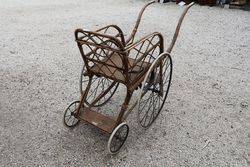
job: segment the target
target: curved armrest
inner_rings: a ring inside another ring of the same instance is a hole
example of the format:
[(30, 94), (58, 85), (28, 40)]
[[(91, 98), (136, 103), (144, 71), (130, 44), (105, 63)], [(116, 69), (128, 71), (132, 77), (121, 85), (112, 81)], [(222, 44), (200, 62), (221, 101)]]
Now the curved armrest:
[(136, 42), (125, 47), (125, 52), (129, 53), (128, 54), (128, 57), (134, 59), (133, 63), (129, 67), (131, 71), (135, 71), (134, 68), (138, 68), (139, 66), (139, 71), (141, 70), (145, 70), (143, 66), (144, 65), (152, 62), (158, 55), (164, 51), (163, 38), (163, 37), (160, 33), (156, 32), (146, 36), (140, 40)]
[[(112, 35), (105, 34), (98, 32), (86, 31), (82, 29), (76, 29), (75, 32), (75, 39), (79, 46), (80, 45), (86, 44), (91, 45), (97, 47), (107, 48), (111, 48), (111, 46), (107, 46), (106, 43), (107, 42), (111, 42), (115, 44), (119, 49), (116, 50), (118, 51), (123, 50), (124, 46), (122, 42), (115, 36), (110, 36)], [(114, 47), (113, 49), (115, 49)], [(80, 34), (82, 35), (79, 35)]]
[(133, 43), (128, 44), (125, 48), (125, 50), (129, 51), (130, 50), (143, 43), (147, 40), (149, 40), (151, 38), (155, 36), (158, 36), (159, 38), (159, 40), (162, 44), (163, 47), (163, 38), (162, 34), (158, 33), (160, 32), (155, 32), (151, 34), (145, 36), (139, 40)]
[(118, 33), (119, 34), (115, 34), (114, 37), (120, 37), (120, 39), (123, 45), (125, 45), (125, 42), (124, 35), (121, 29), (116, 25), (110, 25), (103, 27), (95, 31), (96, 32), (107, 34), (108, 30), (113, 29), (117, 31)]

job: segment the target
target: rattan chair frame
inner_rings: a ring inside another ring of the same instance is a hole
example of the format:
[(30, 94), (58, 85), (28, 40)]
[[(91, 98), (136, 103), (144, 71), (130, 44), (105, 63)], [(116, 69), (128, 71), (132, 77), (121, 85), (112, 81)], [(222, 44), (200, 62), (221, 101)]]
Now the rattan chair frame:
[[(129, 37), (125, 40), (124, 34), (120, 28), (116, 25), (109, 25), (94, 31), (88, 31), (81, 29), (75, 29), (75, 38), (83, 60), (87, 70), (84, 74), (85, 76), (89, 77), (89, 81), (84, 92), (81, 94), (81, 98), (75, 116), (77, 119), (86, 121), (102, 130), (103, 131), (110, 134), (118, 125), (126, 119), (129, 114), (137, 104), (137, 101), (129, 107), (130, 101), (134, 91), (141, 85), (147, 72), (155, 60), (159, 55), (166, 54), (169, 56), (173, 48), (178, 36), (182, 22), (188, 10), (194, 3), (189, 4), (184, 10), (179, 20), (172, 40), (168, 48), (164, 51), (164, 39), (161, 33), (155, 32), (148, 35), (135, 42), (134, 40), (144, 12), (146, 8), (157, 1), (151, 1), (142, 8), (139, 14), (135, 25)], [(114, 82), (109, 87), (93, 101), (93, 105), (112, 88), (118, 83), (124, 84), (127, 89), (127, 93), (118, 115), (116, 118), (112, 118), (96, 113), (91, 109), (91, 105), (87, 107), (84, 102), (88, 94), (93, 76), (107, 77)], [(82, 113), (89, 113), (82, 118)], [(95, 123), (100, 120), (103, 124)]]

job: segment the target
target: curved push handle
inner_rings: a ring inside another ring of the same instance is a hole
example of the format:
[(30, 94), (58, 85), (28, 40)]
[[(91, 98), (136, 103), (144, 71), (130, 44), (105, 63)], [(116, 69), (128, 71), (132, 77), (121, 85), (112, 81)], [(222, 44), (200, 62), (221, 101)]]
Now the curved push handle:
[[(155, 0), (151, 1), (145, 5), (144, 6), (141, 10), (139, 14), (135, 25), (130, 36), (129, 37), (126, 41), (127, 46), (128, 45), (132, 43), (133, 43), (135, 35), (139, 26), (142, 16), (146, 8), (150, 5), (154, 3), (159, 2), (159, 0)], [(174, 35), (171, 43), (168, 49), (167, 50), (168, 54), (169, 53), (171, 52), (174, 45), (177, 39), (182, 22), (186, 14), (190, 7), (194, 5), (194, 2), (193, 2), (189, 4), (184, 10), (180, 18), (179, 19)]]
[(150, 5), (158, 1), (156, 0), (154, 0), (150, 2), (145, 5), (144, 6), (141, 10), (137, 18), (136, 24), (135, 25), (130, 36), (129, 37), (126, 41), (127, 46), (128, 45), (132, 43), (133, 43), (135, 35), (139, 26), (142, 16), (146, 8)]
[(171, 43), (166, 52), (171, 53), (172, 50), (177, 39), (180, 29), (182, 23), (185, 16), (187, 12), (190, 8), (190, 7), (194, 5), (194, 2), (191, 3), (185, 8), (180, 17), (178, 23), (173, 37)]

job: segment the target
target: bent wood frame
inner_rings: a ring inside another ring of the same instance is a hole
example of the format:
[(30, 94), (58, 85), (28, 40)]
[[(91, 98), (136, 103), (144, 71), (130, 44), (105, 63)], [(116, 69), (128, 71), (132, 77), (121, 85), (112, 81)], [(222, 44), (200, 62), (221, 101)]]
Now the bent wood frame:
[[(142, 16), (146, 8), (157, 1), (151, 1), (142, 8), (139, 14), (135, 25), (128, 39), (126, 41), (122, 31), (117, 25), (109, 25), (95, 31), (88, 31), (81, 29), (75, 29), (75, 39), (79, 48), (81, 55), (87, 70), (84, 75), (89, 77), (89, 81), (87, 86), (81, 97), (80, 103), (75, 116), (79, 119), (82, 119), (97, 127), (107, 133), (111, 133), (116, 126), (126, 119), (129, 114), (138, 103), (138, 100), (128, 109), (129, 103), (135, 89), (137, 89), (143, 81), (146, 74), (155, 59), (160, 55), (170, 55), (178, 36), (182, 22), (188, 10), (194, 3), (189, 4), (184, 10), (178, 22), (174, 35), (170, 44), (165, 53), (164, 50), (164, 43), (163, 36), (157, 32), (150, 34), (135, 42), (134, 41)], [(96, 113), (94, 118), (89, 115), (82, 116), (83, 110), (87, 113), (92, 112), (91, 107), (93, 105), (104, 96), (111, 89), (117, 84), (115, 83), (121, 83), (125, 85), (127, 89), (127, 93), (117, 118), (113, 119)], [(104, 77), (111, 79), (114, 82), (88, 106), (84, 104), (90, 88), (92, 79), (94, 75)], [(93, 119), (102, 119), (104, 125), (96, 125), (94, 121), (89, 121), (90, 117)], [(109, 33), (111, 29), (113, 33)]]

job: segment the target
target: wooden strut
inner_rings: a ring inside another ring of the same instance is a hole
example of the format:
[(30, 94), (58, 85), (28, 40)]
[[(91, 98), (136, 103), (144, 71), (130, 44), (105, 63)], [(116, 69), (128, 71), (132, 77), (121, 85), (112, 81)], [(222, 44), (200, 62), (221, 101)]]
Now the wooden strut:
[[(94, 100), (86, 109), (94, 105), (102, 98), (118, 83), (123, 83), (127, 88), (127, 94), (118, 116), (116, 120), (96, 114), (91, 115), (91, 109), (89, 109), (88, 115), (84, 115), (85, 120), (86, 119), (90, 118), (96, 122), (89, 122), (109, 133), (114, 128), (128, 117), (129, 114), (137, 104), (138, 100), (128, 109), (130, 100), (134, 91), (141, 83), (144, 79), (146, 73), (157, 57), (162, 54), (170, 54), (178, 37), (181, 25), (186, 14), (189, 9), (195, 3), (190, 3), (184, 10), (179, 19), (174, 35), (170, 44), (166, 51), (164, 53), (164, 42), (162, 34), (155, 32), (148, 35), (136, 42), (134, 40), (144, 12), (146, 8), (152, 4), (158, 2), (155, 0), (146, 4), (141, 10), (137, 18), (136, 24), (127, 40), (124, 39), (124, 35), (121, 29), (115, 25), (109, 25), (94, 31), (85, 31), (81, 29), (75, 29), (75, 39), (78, 45), (82, 57), (87, 69), (86, 76), (89, 76), (89, 82), (86, 89), (82, 95), (80, 103), (75, 116), (80, 119), (81, 112), (81, 108), (84, 107), (84, 103), (90, 89), (92, 78), (95, 75), (113, 80), (113, 83), (100, 94)], [(101, 123), (115, 120), (108, 127)], [(115, 30), (116, 34), (109, 34), (109, 30)], [(96, 120), (97, 116), (100, 121)], [(82, 49), (84, 45), (86, 49)], [(86, 50), (87, 47), (88, 53)]]
[(90, 88), (92, 80), (92, 76), (91, 75), (86, 89), (82, 95), (81, 94), (81, 99), (78, 107), (75, 115), (77, 116), (75, 117), (79, 117), (81, 111), (82, 110), (80, 109), (84, 107), (84, 103)]
[(124, 120), (123, 117), (128, 108), (129, 103), (132, 96), (133, 92), (132, 92), (128, 90), (127, 89), (127, 94), (123, 104), (122, 105), (120, 112), (116, 121), (116, 127), (118, 125)]

